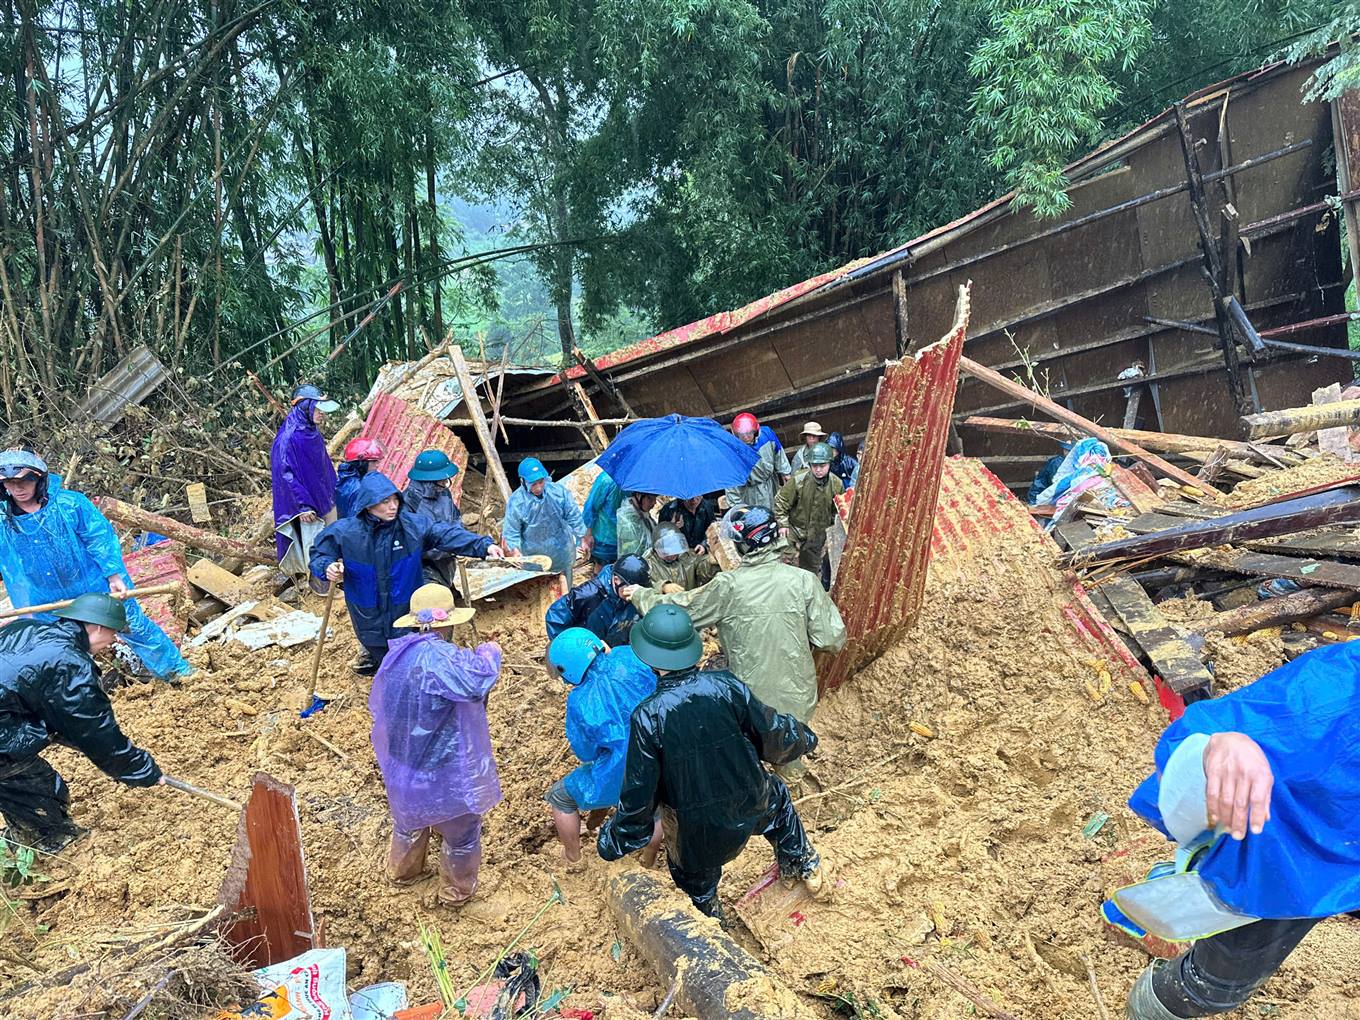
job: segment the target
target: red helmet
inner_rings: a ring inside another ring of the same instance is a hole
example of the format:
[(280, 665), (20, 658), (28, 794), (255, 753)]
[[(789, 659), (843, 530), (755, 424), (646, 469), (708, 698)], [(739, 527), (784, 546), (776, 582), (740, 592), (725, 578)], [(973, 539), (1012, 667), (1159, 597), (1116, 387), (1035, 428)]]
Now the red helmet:
[(343, 453), (344, 460), (348, 462), (359, 461), (377, 461), (383, 458), (386, 452), (383, 446), (378, 440), (365, 437), (359, 437), (346, 444)]
[(744, 412), (736, 415), (732, 423), (732, 430), (734, 434), (742, 432), (748, 432), (755, 433), (760, 431), (760, 424), (757, 418), (752, 413)]

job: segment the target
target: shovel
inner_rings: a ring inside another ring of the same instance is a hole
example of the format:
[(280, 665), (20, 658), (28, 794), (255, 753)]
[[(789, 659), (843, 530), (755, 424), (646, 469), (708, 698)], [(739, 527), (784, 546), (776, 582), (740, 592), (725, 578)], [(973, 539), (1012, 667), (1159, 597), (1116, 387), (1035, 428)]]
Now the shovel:
[(329, 626), (329, 620), (339, 583), (332, 581), (327, 594), (322, 616), (321, 626), (311, 666), (311, 673), (307, 706), (299, 713), (301, 718), (305, 719), (325, 708), (331, 699), (317, 695), (317, 685), (322, 655)]
[(222, 796), (203, 789), (167, 775), (163, 775), (164, 784), (168, 787), (217, 804), (239, 812), (243, 809), (241, 804)]
[(488, 559), (484, 561), (485, 565), (492, 566), (502, 566), (530, 571), (541, 572), (551, 570), (552, 559), (545, 555), (530, 555), (518, 557), (506, 557), (499, 559)]

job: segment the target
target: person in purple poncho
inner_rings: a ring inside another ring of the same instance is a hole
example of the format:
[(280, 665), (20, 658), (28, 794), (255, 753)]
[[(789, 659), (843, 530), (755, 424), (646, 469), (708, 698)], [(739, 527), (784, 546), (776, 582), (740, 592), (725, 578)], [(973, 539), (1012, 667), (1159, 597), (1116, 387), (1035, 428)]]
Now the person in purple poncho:
[[(312, 385), (301, 385), (294, 391), (291, 410), (282, 423), (271, 448), (271, 474), (277, 557), (286, 571), (296, 575), (306, 574), (310, 546), (322, 528), (336, 519), (335, 494), (337, 476), (319, 426), (326, 415), (340, 406)], [(314, 591), (324, 593), (328, 587), (326, 581), (308, 577)]]
[(481, 838), (482, 816), (502, 800), (486, 714), (486, 700), (499, 675), (502, 651), (493, 641), (468, 650), (453, 643), (452, 627), (471, 619), (475, 610), (456, 608), (451, 590), (439, 584), (426, 584), (412, 594), (409, 614), (397, 620), (397, 626), (418, 628), (417, 632), (394, 640), (374, 680), (368, 707), (373, 717), (372, 740), (389, 801), (393, 830), (388, 860), (388, 875), (397, 885), (415, 882), (423, 876), (431, 830), (441, 835), (439, 903), (460, 907), (473, 897), (482, 855)]

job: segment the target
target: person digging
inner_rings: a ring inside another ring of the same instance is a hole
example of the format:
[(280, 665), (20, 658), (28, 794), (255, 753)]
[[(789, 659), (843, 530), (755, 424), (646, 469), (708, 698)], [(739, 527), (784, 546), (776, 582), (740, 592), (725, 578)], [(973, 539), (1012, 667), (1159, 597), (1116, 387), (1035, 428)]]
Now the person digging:
[(43, 749), (53, 742), (70, 746), (86, 755), (102, 772), (127, 785), (147, 787), (164, 783), (161, 771), (149, 753), (135, 746), (121, 731), (102, 683), (96, 659), (112, 651), (116, 635), (128, 631), (128, 620), (125, 605), (107, 594), (83, 594), (67, 608), (53, 611), (54, 620), (21, 619), (0, 629), (0, 813), (7, 824), (4, 839), (54, 855), (86, 832), (69, 815), (70, 791), (60, 774), (40, 756)]
[(396, 884), (409, 884), (422, 878), (432, 830), (441, 836), (438, 901), (451, 907), (464, 905), (475, 893), (482, 854), (481, 839), (482, 817), (502, 799), (486, 713), (486, 700), (499, 675), (503, 651), (494, 641), (469, 649), (453, 643), (453, 627), (472, 620), (474, 609), (456, 607), (451, 589), (428, 583), (412, 593), (409, 612), (395, 621), (397, 628), (414, 628), (416, 632), (393, 640), (375, 677), (368, 705), (373, 718), (372, 742), (386, 790), (393, 827), (388, 859), (388, 875)]
[(702, 913), (723, 920), (717, 889), (724, 865), (737, 857), (753, 834), (764, 835), (776, 852), (781, 878), (804, 882), (815, 896), (827, 891), (819, 856), (810, 843), (784, 783), (762, 766), (762, 762), (778, 765), (801, 757), (817, 746), (817, 735), (794, 717), (769, 708), (730, 672), (697, 669), (703, 644), (687, 612), (677, 606), (665, 605), (652, 608), (632, 631), (629, 644), (637, 657), (658, 673), (657, 691), (637, 706), (631, 717), (625, 773), (617, 811), (602, 827), (596, 846), (600, 857), (610, 862), (648, 846), (654, 838), (654, 815), (660, 810), (671, 877)]
[(582, 626), (610, 645), (626, 644), (629, 630), (641, 615), (621, 593), (625, 586), (651, 584), (649, 569), (640, 556), (628, 555), (604, 567), (591, 579), (573, 588), (550, 605), (545, 615), (545, 628), (549, 639), (555, 638), (569, 628)]
[[(638, 705), (656, 690), (656, 676), (628, 647), (612, 648), (594, 633), (575, 626), (552, 639), (546, 656), (549, 669), (569, 687), (566, 704), (565, 731), (570, 747), (581, 764), (550, 787), (545, 795), (566, 862), (573, 865), (581, 860), (581, 814), (587, 812), (586, 829), (595, 830), (618, 800), (623, 780), (631, 714)], [(650, 867), (660, 846), (660, 825), (657, 821), (651, 844), (643, 851), (643, 862)]]
[(405, 510), (401, 496), (392, 480), (373, 470), (363, 478), (356, 500), (362, 510), (355, 516), (331, 523), (316, 539), (309, 558), (311, 575), (333, 582), (345, 580), (345, 601), (355, 633), (364, 650), (350, 667), (359, 676), (373, 676), (388, 650), (390, 640), (405, 633), (395, 621), (407, 615), (412, 594), (422, 580), (422, 559), (434, 551), (485, 559), (499, 559), (505, 554), (490, 537), (473, 534), (460, 523), (446, 524)]

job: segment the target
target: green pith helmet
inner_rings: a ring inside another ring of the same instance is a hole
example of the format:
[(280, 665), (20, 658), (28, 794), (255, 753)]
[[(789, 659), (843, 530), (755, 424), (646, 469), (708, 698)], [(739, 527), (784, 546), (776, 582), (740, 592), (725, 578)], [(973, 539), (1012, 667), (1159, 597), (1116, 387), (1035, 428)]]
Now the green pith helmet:
[(451, 478), (458, 473), (459, 469), (443, 451), (431, 449), (424, 451), (418, 455), (408, 475), (410, 479), (422, 481), (439, 481)]
[(832, 464), (834, 458), (834, 452), (829, 444), (823, 442), (819, 442), (812, 446), (809, 452), (807, 460), (810, 465)]
[(108, 627), (119, 632), (125, 632), (128, 627), (126, 608), (122, 602), (108, 594), (91, 593), (78, 596), (69, 607), (54, 611), (52, 615), (61, 618)]
[(696, 665), (702, 653), (702, 642), (688, 613), (678, 606), (660, 605), (650, 610), (631, 630), (629, 643), (635, 655), (648, 666), (664, 670), (684, 670)]

